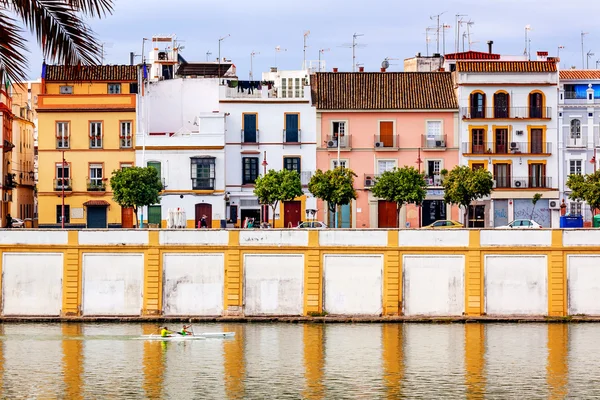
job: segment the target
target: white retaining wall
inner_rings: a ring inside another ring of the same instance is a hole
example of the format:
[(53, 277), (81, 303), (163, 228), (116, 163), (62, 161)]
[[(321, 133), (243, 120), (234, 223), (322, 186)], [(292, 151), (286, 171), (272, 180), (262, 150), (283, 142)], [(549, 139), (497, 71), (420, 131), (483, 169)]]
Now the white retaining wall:
[(388, 235), (387, 231), (373, 230), (366, 230), (358, 231), (354, 230), (350, 231), (338, 230), (323, 230), (319, 232), (319, 244), (322, 246), (371, 246), (376, 247), (387, 246), (388, 242)]
[(480, 234), (480, 240), (481, 246), (490, 246), (494, 247), (511, 246), (551, 246), (552, 238), (552, 230), (532, 229), (500, 229), (498, 230), (482, 230)]
[(568, 292), (568, 311), (569, 315), (581, 314), (592, 315), (600, 315), (600, 255), (584, 254), (580, 255), (567, 255)]
[(8, 230), (3, 230), (0, 234), (0, 245), (10, 244), (29, 245), (66, 245), (68, 242), (68, 231), (64, 230), (41, 230), (33, 229), (29, 230), (19, 229), (12, 229)]
[(227, 245), (229, 241), (229, 232), (225, 230), (161, 230), (159, 233), (159, 244), (164, 245)]
[(427, 247), (431, 246), (440, 247), (469, 247), (469, 232), (466, 230), (451, 229), (445, 230), (423, 229), (425, 230), (399, 231), (399, 246), (412, 247)]
[(86, 245), (149, 245), (149, 232), (145, 230), (127, 230), (113, 229), (111, 230), (98, 231), (90, 230), (83, 230), (79, 232), (79, 244)]

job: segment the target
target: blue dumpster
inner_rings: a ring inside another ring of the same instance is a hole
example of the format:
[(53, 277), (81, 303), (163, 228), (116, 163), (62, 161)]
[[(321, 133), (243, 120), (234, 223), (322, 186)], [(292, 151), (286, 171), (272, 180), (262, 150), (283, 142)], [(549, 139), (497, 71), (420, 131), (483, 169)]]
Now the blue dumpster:
[(576, 216), (561, 216), (560, 219), (560, 228), (583, 228), (583, 217), (580, 215)]

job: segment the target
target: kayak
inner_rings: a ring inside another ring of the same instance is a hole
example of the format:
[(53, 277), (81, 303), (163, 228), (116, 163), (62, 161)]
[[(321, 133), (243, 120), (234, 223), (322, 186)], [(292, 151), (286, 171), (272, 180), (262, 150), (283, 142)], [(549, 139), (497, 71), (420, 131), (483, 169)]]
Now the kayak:
[(150, 335), (144, 335), (135, 339), (144, 340), (160, 340), (171, 341), (194, 340), (200, 340), (210, 338), (232, 338), (235, 336), (235, 332), (208, 332), (204, 333), (190, 335), (182, 335), (176, 334), (165, 337), (156, 334)]

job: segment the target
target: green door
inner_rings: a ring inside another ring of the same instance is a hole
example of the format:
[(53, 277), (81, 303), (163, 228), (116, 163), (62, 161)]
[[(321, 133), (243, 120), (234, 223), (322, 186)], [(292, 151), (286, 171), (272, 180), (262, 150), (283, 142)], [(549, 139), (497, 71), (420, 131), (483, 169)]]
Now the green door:
[(157, 224), (159, 228), (160, 226), (161, 228), (161, 206), (159, 205), (148, 206), (148, 224)]
[(147, 165), (148, 167), (152, 167), (156, 169), (157, 170), (159, 179), (161, 178), (161, 163), (159, 162), (148, 162)]

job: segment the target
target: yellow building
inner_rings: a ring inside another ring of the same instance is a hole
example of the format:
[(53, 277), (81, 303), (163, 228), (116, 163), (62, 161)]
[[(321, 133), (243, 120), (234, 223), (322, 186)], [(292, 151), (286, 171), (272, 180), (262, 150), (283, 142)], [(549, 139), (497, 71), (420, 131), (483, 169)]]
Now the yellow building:
[(14, 146), (12, 138), (12, 126), (13, 122), (12, 105), (12, 99), (7, 91), (0, 88), (0, 128), (2, 136), (2, 140), (0, 144), (1, 149), (0, 164), (0, 227), (7, 227), (7, 214), (9, 214), (11, 209), (12, 195), (15, 184), (11, 170), (12, 152)]
[(26, 102), (24, 105), (17, 96), (13, 92), (13, 121), (12, 134), (14, 147), (11, 153), (12, 159), (9, 170), (13, 177), (13, 181), (15, 186), (12, 192), (12, 200), (10, 210), (11, 218), (18, 218), (22, 220), (33, 219), (34, 215), (34, 189), (35, 185), (34, 174), (34, 130), (33, 113)]
[(134, 141), (137, 82), (137, 66), (106, 65), (81, 67), (44, 65), (42, 73), (42, 91), (38, 99), (38, 152), (39, 156), (38, 215), (40, 227), (58, 227), (62, 225), (63, 203), (64, 198), (64, 222), (66, 227), (82, 227), (95, 228), (120, 227), (125, 215), (125, 225), (129, 225), (131, 220), (129, 210), (123, 210), (113, 200), (109, 181), (113, 171), (134, 165), (135, 145)]

